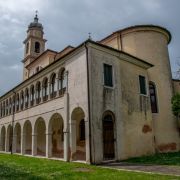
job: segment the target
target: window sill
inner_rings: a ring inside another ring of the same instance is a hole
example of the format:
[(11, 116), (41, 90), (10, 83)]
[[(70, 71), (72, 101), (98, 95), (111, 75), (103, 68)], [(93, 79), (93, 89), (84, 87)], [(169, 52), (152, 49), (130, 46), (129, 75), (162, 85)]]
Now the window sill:
[(109, 89), (114, 90), (116, 88), (114, 86), (110, 87), (112, 86), (107, 86), (103, 85), (103, 86), (105, 89)]
[(149, 95), (145, 94), (138, 94), (141, 96), (145, 97), (149, 97)]

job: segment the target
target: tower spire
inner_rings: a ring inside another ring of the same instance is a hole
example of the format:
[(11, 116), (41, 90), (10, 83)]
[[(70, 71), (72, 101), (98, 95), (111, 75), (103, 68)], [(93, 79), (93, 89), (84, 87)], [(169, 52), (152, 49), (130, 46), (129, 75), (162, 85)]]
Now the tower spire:
[(38, 28), (42, 30), (43, 30), (43, 28), (42, 24), (38, 22), (39, 18), (38, 17), (38, 11), (36, 10), (35, 12), (34, 21), (29, 24), (28, 29), (33, 28)]
[(38, 18), (39, 20), (38, 15), (38, 10), (36, 10), (35, 13), (34, 22), (37, 23), (38, 23)]
[(24, 63), (24, 80), (28, 78), (29, 76), (29, 71), (26, 67), (33, 61), (42, 53), (45, 51), (45, 45), (46, 39), (44, 39), (43, 34), (44, 34), (43, 29), (43, 28), (42, 24), (38, 22), (38, 12), (36, 9), (35, 13), (34, 20), (29, 24), (27, 32), (27, 36), (23, 43), (25, 44), (24, 49), (24, 58), (22, 62)]

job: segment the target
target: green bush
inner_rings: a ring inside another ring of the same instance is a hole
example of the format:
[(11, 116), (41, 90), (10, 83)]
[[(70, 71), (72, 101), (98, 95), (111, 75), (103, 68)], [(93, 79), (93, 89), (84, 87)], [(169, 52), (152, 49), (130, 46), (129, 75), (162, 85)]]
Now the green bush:
[(178, 117), (180, 114), (180, 94), (178, 93), (177, 93), (172, 97), (171, 101), (172, 105), (172, 110), (174, 115)]

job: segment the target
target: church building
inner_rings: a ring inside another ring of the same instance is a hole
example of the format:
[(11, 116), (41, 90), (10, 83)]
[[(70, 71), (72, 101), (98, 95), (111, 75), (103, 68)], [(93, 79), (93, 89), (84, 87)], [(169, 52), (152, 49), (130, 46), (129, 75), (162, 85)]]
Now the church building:
[(153, 154), (157, 152), (171, 152), (180, 150), (180, 128), (175, 117), (173, 116), (171, 108), (171, 98), (175, 92), (180, 92), (180, 82), (172, 79), (168, 49), (168, 45), (171, 40), (171, 35), (169, 31), (162, 27), (151, 25), (138, 25), (119, 30), (96, 42), (90, 39), (87, 40), (76, 47), (68, 46), (59, 52), (45, 48), (46, 40), (44, 37), (43, 27), (35, 14), (34, 21), (29, 24), (27, 32), (27, 36), (24, 41), (23, 76), (23, 81), (15, 87), (0, 97), (0, 153), (17, 153), (22, 155), (37, 156), (43, 156), (47, 158), (58, 158), (65, 161), (83, 161), (87, 163), (96, 164), (111, 161), (115, 161), (140, 156)]

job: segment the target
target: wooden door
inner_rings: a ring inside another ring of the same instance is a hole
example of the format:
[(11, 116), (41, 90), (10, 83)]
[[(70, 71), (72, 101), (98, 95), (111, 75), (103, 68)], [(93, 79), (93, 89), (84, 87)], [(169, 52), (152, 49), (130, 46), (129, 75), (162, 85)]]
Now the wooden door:
[(115, 155), (114, 150), (115, 152), (114, 143), (114, 123), (111, 115), (108, 115), (104, 117), (103, 122), (103, 150), (104, 160), (111, 160), (115, 158)]

